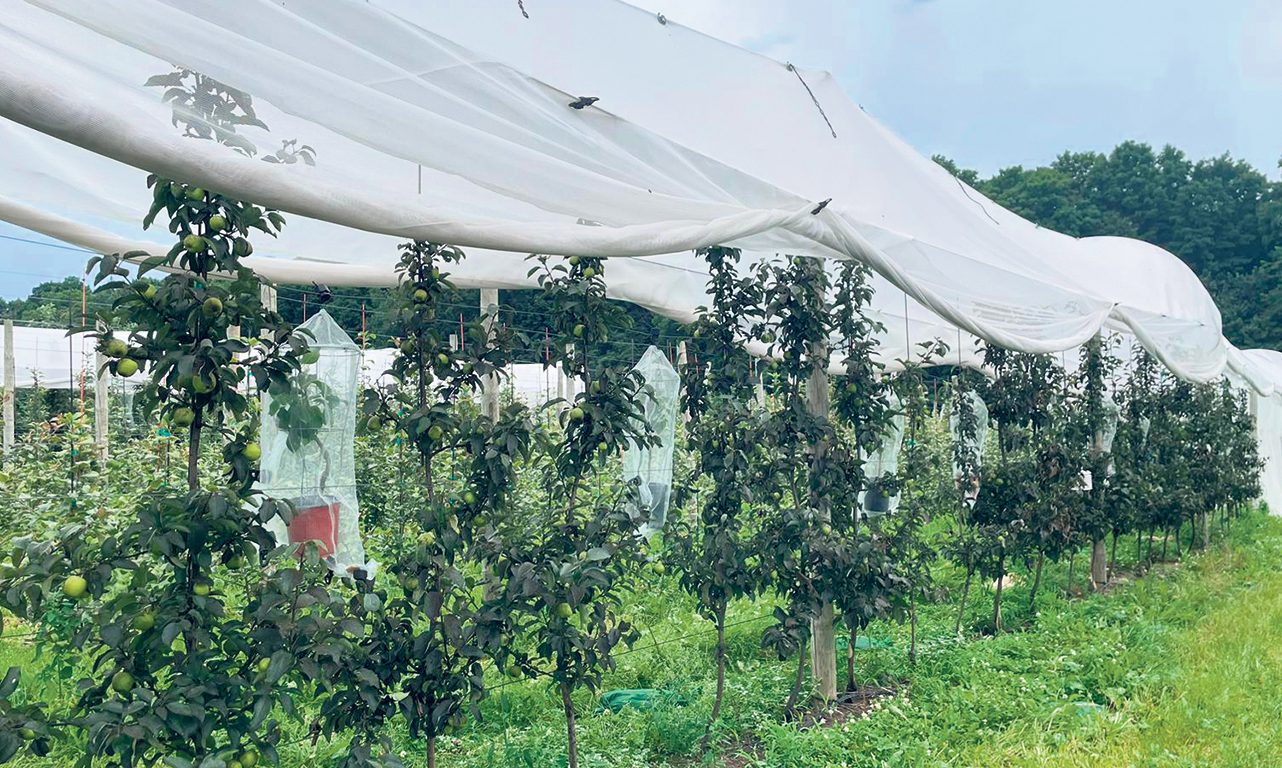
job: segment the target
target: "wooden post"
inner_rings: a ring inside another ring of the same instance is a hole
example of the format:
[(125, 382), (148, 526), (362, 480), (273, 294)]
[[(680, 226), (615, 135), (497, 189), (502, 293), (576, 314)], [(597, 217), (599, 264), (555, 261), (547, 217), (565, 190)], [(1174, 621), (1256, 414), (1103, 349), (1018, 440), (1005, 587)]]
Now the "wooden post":
[[(825, 702), (836, 699), (837, 676), (833, 605), (825, 601), (818, 616), (812, 620), (811, 635), (811, 669), (818, 685), (820, 695)], [(821, 365), (815, 365), (807, 382), (807, 408), (812, 415), (827, 418), (829, 411), (830, 401), (828, 373)], [(830, 510), (822, 500), (811, 500), (820, 505), (816, 510), (821, 518), (827, 521), (830, 517)], [(818, 458), (829, 448), (821, 443), (811, 447), (812, 454)], [(821, 348), (813, 357), (817, 360), (825, 360), (827, 356)]]
[(108, 452), (109, 402), (108, 398), (110, 375), (105, 368), (107, 358), (100, 352), (96, 352), (95, 357), (94, 411), (94, 444), (95, 452), (100, 461), (106, 461)]
[(15, 418), (16, 370), (14, 344), (14, 328), (12, 320), (4, 320), (4, 330), (3, 391), (3, 451), (6, 455), (11, 449), (15, 441)]
[[(277, 312), (277, 291), (275, 287), (265, 282), (260, 285), (260, 302), (264, 310), (274, 313)], [(249, 392), (256, 392), (261, 395), (254, 384), (254, 378), (247, 375), (245, 378), (246, 386), (255, 388), (247, 390)], [(256, 333), (261, 336), (264, 329), (257, 329)]]
[[(251, 391), (251, 376), (246, 374), (238, 386), (238, 390), (247, 396)], [(241, 329), (240, 325), (228, 325), (227, 338), (230, 340), (236, 340), (241, 338)], [(232, 358), (234, 363), (239, 363), (242, 356), (238, 353), (234, 353)]]
[[(564, 378), (564, 396), (569, 403), (573, 402), (577, 393), (577, 379), (565, 374), (562, 368), (561, 373)], [(575, 348), (574, 344), (567, 345), (567, 354), (572, 358), (574, 354)]]
[[(1092, 437), (1089, 454), (1092, 460), (1093, 471), (1099, 470), (1099, 478), (1092, 475), (1091, 482), (1092, 487), (1088, 494), (1089, 503), (1101, 505), (1107, 474), (1107, 461), (1100, 461), (1104, 454), (1103, 442), (1104, 436), (1101, 429), (1097, 429)], [(1090, 575), (1092, 591), (1100, 591), (1106, 586), (1108, 579), (1108, 562), (1105, 535), (1101, 533), (1093, 538), (1091, 544)]]
[[(677, 343), (677, 369), (680, 376), (687, 376), (688, 356), (686, 342), (682, 340)], [(681, 415), (684, 424), (688, 424), (690, 420), (690, 412), (683, 409)]]
[[(499, 415), (499, 378), (497, 374), (488, 374), (482, 377), (481, 384), (482, 413), (488, 417), (492, 422), (497, 422)], [(497, 289), (489, 288), (480, 290), (480, 305), (488, 345), (493, 343), (494, 326), (497, 319), (499, 298)]]

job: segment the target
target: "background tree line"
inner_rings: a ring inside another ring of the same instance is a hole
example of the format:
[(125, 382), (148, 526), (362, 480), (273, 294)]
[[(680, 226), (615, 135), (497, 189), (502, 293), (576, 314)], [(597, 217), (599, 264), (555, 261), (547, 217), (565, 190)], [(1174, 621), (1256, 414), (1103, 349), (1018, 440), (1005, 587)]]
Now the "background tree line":
[(1222, 313), (1225, 337), (1241, 348), (1282, 346), (1282, 187), (1246, 162), (1226, 155), (1195, 161), (1169, 144), (1158, 151), (1146, 144), (1127, 140), (1109, 152), (1064, 152), (1051, 165), (1028, 169), (1020, 166), (1006, 168), (985, 179), (938, 154), (934, 159), (954, 175), (1003, 206), (1039, 224), (1076, 237), (1110, 235), (1140, 238), (1169, 250), (1189, 265), (1210, 291)]

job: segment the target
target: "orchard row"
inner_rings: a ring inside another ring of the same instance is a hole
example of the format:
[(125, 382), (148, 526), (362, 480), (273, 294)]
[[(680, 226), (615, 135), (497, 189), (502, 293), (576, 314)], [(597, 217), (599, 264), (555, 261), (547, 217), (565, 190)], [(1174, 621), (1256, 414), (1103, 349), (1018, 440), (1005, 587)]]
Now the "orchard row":
[[(459, 298), (448, 271), (465, 256), (454, 247), (416, 241), (401, 245), (397, 288), (400, 353), (388, 374), (396, 384), (365, 393), (359, 422), (374, 434), (391, 434), (413, 459), (412, 474), (384, 478), (414, 499), (378, 519), (381, 568), (333, 573), (312, 546), (281, 545), (270, 530), (297, 510), (257, 490), (258, 419), (273, 419), (294, 451), (317, 439), (326, 393), (304, 370), (319, 353), (261, 301), (260, 281), (244, 264), (251, 236), (274, 235), (284, 223), (278, 213), (155, 176), (148, 226), (163, 212), (175, 242), (165, 257), (118, 253), (93, 259), (97, 289), (112, 300), (94, 327), (113, 374), (145, 380), (158, 419), (186, 436), (186, 484), (150, 487), (103, 517), (65, 526), (53, 539), (19, 538), (0, 577), (0, 607), (31, 623), (69, 607), (75, 619), (64, 641), (82, 656), (79, 696), (73, 712), (56, 713), (18, 692), (16, 673), (0, 685), (0, 759), (50, 752), (56, 738), (83, 738), (85, 764), (249, 767), (276, 761), (286, 718), (300, 718), (315, 736), (347, 740), (346, 766), (400, 764), (385, 735), (397, 723), (421, 741), (433, 767), (438, 739), (474, 716), (495, 675), (545, 680), (559, 692), (566, 717), (569, 764), (577, 767), (575, 691), (600, 688), (619, 648), (638, 639), (625, 602), (637, 580), (667, 573), (687, 591), (716, 632), (717, 688), (708, 731), (718, 718), (725, 688), (727, 608), (738, 598), (770, 598), (779, 606), (761, 644), (798, 669), (783, 713), (790, 717), (812, 707), (804, 671), (813, 645), (820, 701), (832, 698), (833, 622), (855, 637), (875, 621), (915, 621), (919, 602), (939, 599), (930, 575), (942, 552), (966, 571), (957, 627), (974, 577), (997, 580), (1019, 565), (1040, 576), (1043, 564), (1091, 548), (1093, 582), (1108, 581), (1108, 546), (1135, 532), (1137, 547), (1190, 521), (1204, 544), (1211, 513), (1233, 511), (1257, 496), (1258, 461), (1246, 403), (1226, 385), (1189, 385), (1165, 374), (1139, 349), (1124, 369), (1106, 338), (1089, 343), (1071, 374), (1050, 358), (988, 348), (985, 374), (952, 372), (950, 481), (940, 488), (923, 368), (906, 359), (892, 376), (876, 361), (880, 328), (868, 310), (872, 292), (864, 266), (795, 256), (746, 266), (733, 248), (706, 249), (708, 304), (694, 324), (682, 376), (686, 472), (678, 473), (675, 509), (658, 538), (647, 541), (639, 487), (618, 481), (618, 455), (659, 441), (643, 414), (651, 393), (636, 370), (596, 363), (593, 352), (628, 318), (606, 295), (606, 261), (594, 257), (534, 258), (531, 269), (556, 321), (549, 338), (530, 339), (489, 314), (463, 328), (467, 344), (453, 350), (436, 317)], [(583, 388), (572, 402), (533, 410), (517, 402), (486, 414), (473, 406), (473, 391), (533, 347)], [(868, 477), (868, 460), (894, 436), (896, 419), (904, 420), (903, 446), (894, 475)], [(226, 471), (216, 483), (201, 475), (202, 442), (213, 441)], [(899, 499), (894, 514), (869, 519), (864, 512), (871, 491)], [(755, 341), (771, 350), (763, 381), (745, 346)], [(260, 414), (250, 390), (271, 394), (275, 407)], [(140, 278), (158, 267), (172, 272), (157, 284)], [(999, 587), (991, 627), (1003, 629)], [(125, 258), (145, 260), (137, 276), (123, 267)]]

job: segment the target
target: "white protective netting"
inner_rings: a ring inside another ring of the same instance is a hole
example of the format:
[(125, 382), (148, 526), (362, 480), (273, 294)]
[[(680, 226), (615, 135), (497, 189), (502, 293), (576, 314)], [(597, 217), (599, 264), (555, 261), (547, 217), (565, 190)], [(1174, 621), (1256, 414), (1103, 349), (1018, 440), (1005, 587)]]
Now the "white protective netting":
[(1252, 403), (1255, 411), (1260, 452), (1260, 456), (1264, 463), (1264, 467), (1260, 477), (1262, 497), (1268, 503), (1270, 512), (1275, 515), (1282, 515), (1282, 399), (1277, 396), (1261, 397), (1252, 392)]
[(860, 493), (859, 502), (865, 516), (874, 517), (892, 513), (897, 509), (899, 502), (899, 494), (885, 494), (877, 485), (877, 481), (893, 477), (897, 474), (899, 465), (899, 455), (905, 435), (906, 417), (899, 397), (891, 391), (888, 402), (894, 413), (884, 429), (878, 449), (864, 462), (864, 472), (867, 483), (873, 484), (874, 488)]
[[(1136, 239), (1067, 237), (1027, 222), (962, 184), (867, 116), (828, 73), (799, 68), (742, 50), (615, 0), (542, 0), (527, 19), (508, 0), (279, 3), (267, 0), (13, 0), (0, 22), (0, 218), (97, 251), (168, 250), (163, 232), (139, 232), (137, 221), (149, 202), (141, 168), (291, 213), (282, 238), (261, 244), (253, 265), (274, 280), (391, 285), (398, 241), (411, 237), (458, 244), (470, 253), (455, 275), (461, 287), (531, 287), (523, 259), (530, 252), (624, 257), (609, 266), (611, 294), (683, 320), (705, 303), (706, 268), (688, 250), (714, 244), (743, 247), (748, 262), (781, 252), (863, 260), (876, 271), (873, 317), (883, 323), (882, 360), (915, 356), (916, 343), (963, 332), (1025, 353), (1071, 349), (1105, 328), (1135, 337), (1178, 376), (1204, 382), (1231, 368), (1261, 394), (1271, 394), (1275, 380), (1222, 338), (1219, 312), (1196, 277), (1173, 255)], [(200, 107), (176, 113), (149, 79), (177, 68), (198, 72), (252, 96), (256, 122), (211, 126)], [(189, 136), (216, 127), (233, 146)]]
[[(894, 325), (949, 323), (1011, 348), (1042, 352), (1079, 344), (1106, 322), (1123, 327), (1152, 320), (1146, 343), (1186, 376), (1206, 378), (1224, 364), (1218, 316), (1198, 282), (1171, 255), (1141, 243), (1078, 241), (1035, 227), (969, 191), (863, 114), (826, 73), (797, 70), (707, 38), (620, 3), (550, 0), (528, 20), (495, 0), (449, 5), (388, 0), (373, 3), (137, 0), (85, 4), (63, 0), (31, 0), (0, 22), (0, 35), (13, 54), (0, 69), (0, 113), (12, 119), (8, 178), (39, 181), (0, 189), (18, 218), (22, 207), (130, 235), (145, 193), (123, 161), (346, 227), (507, 251), (460, 269), (460, 279), (509, 287), (528, 283), (514, 260), (529, 252), (656, 257), (618, 269), (617, 294), (670, 314), (688, 316), (704, 299), (700, 264), (679, 252), (700, 245), (733, 244), (757, 254), (787, 252), (864, 259), (884, 277), (879, 308)], [(214, 142), (185, 139), (149, 78), (171, 72), (175, 63), (252, 94), (261, 126), (240, 125), (236, 141), (256, 159)], [(390, 239), (298, 219), (272, 253), (345, 262), (339, 267), (312, 265), (309, 278), (389, 281), (394, 255)], [(1119, 255), (1129, 259), (1151, 288), (1156, 264), (1165, 286), (1145, 292), (1097, 275), (1101, 262), (1116, 276)], [(313, 147), (316, 165), (260, 163), (290, 140)], [(602, 102), (577, 111), (567, 105), (586, 93)], [(79, 153), (38, 133), (53, 135), (89, 150)]]
[[(47, 389), (79, 389), (93, 386), (96, 360), (96, 338), (86, 333), (69, 333), (64, 329), (13, 324), (14, 389), (40, 388)], [(138, 387), (144, 377), (139, 375), (133, 378), (111, 377), (113, 389)], [(0, 332), (0, 360), (7, 354), (6, 334)]]
[[(500, 395), (533, 408), (537, 408), (559, 397), (558, 386), (564, 375), (557, 369), (547, 367), (540, 363), (515, 363), (506, 366), (499, 378)], [(394, 382), (386, 373), (400, 353), (394, 347), (362, 350), (360, 380), (364, 386), (371, 387), (389, 386)], [(473, 392), (475, 399), (479, 402), (479, 392)]]
[[(1106, 397), (1102, 403), (1102, 423), (1095, 436), (1094, 444), (1099, 452), (1106, 455), (1111, 455), (1114, 442), (1118, 431), (1121, 418), (1121, 409), (1112, 398)], [(1110, 475), (1115, 471), (1111, 459), (1108, 470)]]
[[(952, 468), (954, 479), (962, 490), (967, 503), (972, 503), (978, 498), (982, 464), (986, 446), (989, 427), (989, 410), (980, 395), (972, 390), (966, 390), (961, 395), (964, 399), (959, 402), (954, 395), (954, 403), (950, 409), (949, 426), (951, 444), (954, 448)], [(973, 434), (962, 435), (962, 407), (969, 411), (974, 423)], [(969, 478), (964, 478), (964, 469), (957, 459), (961, 456), (967, 456), (976, 474)]]
[(316, 541), (322, 555), (339, 574), (367, 566), (360, 531), (354, 457), (355, 422), (359, 395), (360, 349), (325, 311), (320, 311), (297, 328), (318, 356), (315, 362), (305, 363), (292, 382), (291, 393), (278, 397), (264, 392), (261, 425), (260, 489), (271, 498), (288, 501), (295, 512), (288, 526), (277, 516), (268, 523), (279, 544)]
[(629, 445), (623, 456), (622, 475), (625, 482), (636, 482), (641, 511), (647, 520), (642, 529), (643, 534), (649, 535), (662, 529), (665, 524), (672, 488), (675, 429), (679, 406), (681, 384), (679, 376), (665, 355), (656, 346), (649, 346), (634, 367), (644, 382), (645, 394), (642, 399), (643, 417), (646, 424), (658, 439), (658, 444), (649, 446)]
[[(1262, 497), (1268, 505), (1270, 512), (1275, 515), (1282, 515), (1282, 390), (1263, 393), (1253, 388), (1249, 390), (1250, 396), (1250, 408), (1255, 417), (1259, 455), (1264, 463), (1260, 478)], [(1269, 381), (1282, 381), (1282, 354), (1271, 350), (1247, 350), (1238, 353), (1257, 378)], [(1237, 380), (1238, 387), (1245, 389), (1249, 380)]]

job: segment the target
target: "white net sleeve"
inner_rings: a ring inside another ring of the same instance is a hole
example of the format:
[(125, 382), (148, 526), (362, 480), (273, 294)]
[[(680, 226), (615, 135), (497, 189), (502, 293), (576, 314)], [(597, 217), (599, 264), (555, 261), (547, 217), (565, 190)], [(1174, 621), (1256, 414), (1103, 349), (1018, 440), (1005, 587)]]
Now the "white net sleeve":
[(649, 346), (634, 368), (643, 378), (648, 396), (644, 396), (644, 417), (649, 428), (659, 439), (658, 445), (642, 447), (632, 445), (625, 451), (622, 471), (625, 482), (637, 481), (639, 500), (648, 519), (642, 531), (648, 535), (661, 529), (665, 523), (671, 492), (676, 421), (679, 408), (680, 378), (664, 354), (654, 346)]
[[(971, 454), (977, 467), (982, 466), (983, 459), (989, 426), (989, 413), (986, 405), (980, 396), (971, 390), (965, 393), (975, 417), (975, 431), (974, 436), (966, 440), (966, 448)], [(959, 421), (955, 411), (949, 418), (950, 434), (955, 445), (959, 438)], [(960, 477), (961, 469), (954, 460), (953, 468), (955, 477)]]
[[(1095, 445), (1101, 453), (1107, 455), (1111, 454), (1113, 445), (1118, 431), (1121, 414), (1121, 408), (1111, 399), (1106, 397), (1103, 403), (1103, 419), (1100, 427), (1095, 436)], [(1107, 469), (1107, 475), (1112, 476), (1115, 472), (1114, 461), (1110, 458)]]
[(261, 438), (260, 489), (270, 497), (289, 501), (295, 515), (288, 525), (277, 517), (268, 524), (279, 542), (298, 543), (314, 540), (331, 567), (341, 573), (367, 566), (359, 525), (359, 502), (355, 483), (354, 441), (360, 367), (360, 350), (328, 314), (322, 310), (300, 326), (298, 332), (306, 335), (312, 350), (317, 353), (314, 362), (306, 362), (294, 379), (292, 392), (282, 397), (263, 394)]
[[(978, 471), (982, 466), (989, 426), (989, 413), (986, 405), (980, 396), (973, 391), (967, 391), (965, 395), (969, 407), (974, 414), (975, 424), (974, 434), (964, 438), (963, 450), (969, 453), (976, 469), (976, 476), (964, 481), (962, 476), (963, 471), (957, 462), (957, 455), (953, 456), (953, 469), (954, 479), (959, 483), (966, 482), (966, 486), (963, 490), (967, 503), (973, 504), (979, 493), (980, 475)], [(963, 442), (957, 410), (955, 407), (949, 421), (950, 436), (953, 445)]]
[[(864, 466), (866, 481), (870, 484), (887, 477), (892, 477), (898, 472), (898, 460), (905, 433), (906, 421), (899, 398), (892, 392), (890, 396), (890, 406), (894, 410), (894, 414), (883, 432), (881, 442), (877, 450), (869, 457)], [(865, 515), (871, 517), (894, 512), (898, 505), (899, 499), (898, 494), (886, 494), (879, 488), (873, 487), (860, 494), (860, 503)]]

